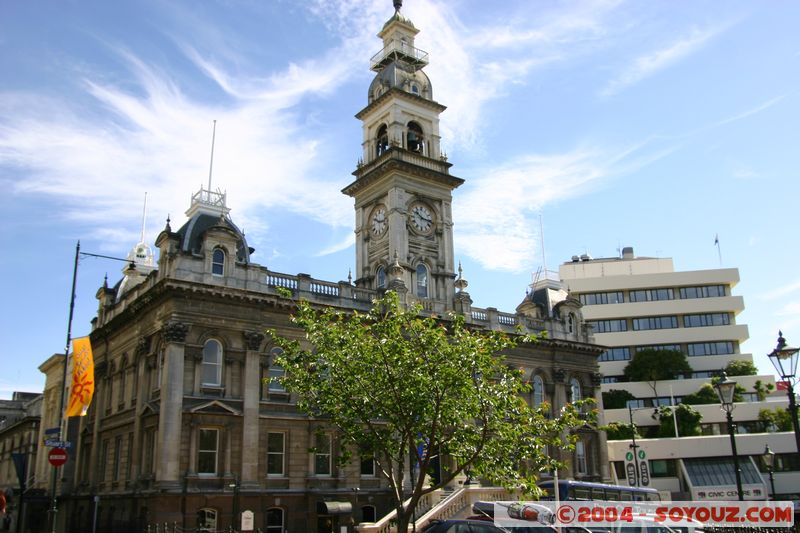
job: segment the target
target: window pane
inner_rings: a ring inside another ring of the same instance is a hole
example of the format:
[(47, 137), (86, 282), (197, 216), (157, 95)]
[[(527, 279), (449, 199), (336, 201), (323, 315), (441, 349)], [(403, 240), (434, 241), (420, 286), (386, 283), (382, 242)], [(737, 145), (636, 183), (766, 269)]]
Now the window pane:
[(284, 465), (285, 433), (268, 433), (267, 456), (267, 473), (271, 475), (284, 475)]
[(220, 249), (215, 249), (212, 256), (212, 274), (215, 275), (220, 275), (220, 276), (224, 274), (224, 264), (225, 256), (224, 252)]

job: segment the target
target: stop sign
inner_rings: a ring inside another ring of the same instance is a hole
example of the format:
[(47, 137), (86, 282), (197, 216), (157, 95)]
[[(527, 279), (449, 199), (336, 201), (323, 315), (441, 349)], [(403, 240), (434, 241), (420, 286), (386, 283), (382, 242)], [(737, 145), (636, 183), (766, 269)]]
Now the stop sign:
[(48, 459), (51, 465), (55, 467), (59, 467), (66, 463), (68, 457), (67, 453), (65, 449), (56, 447), (56, 448), (51, 449), (48, 455)]

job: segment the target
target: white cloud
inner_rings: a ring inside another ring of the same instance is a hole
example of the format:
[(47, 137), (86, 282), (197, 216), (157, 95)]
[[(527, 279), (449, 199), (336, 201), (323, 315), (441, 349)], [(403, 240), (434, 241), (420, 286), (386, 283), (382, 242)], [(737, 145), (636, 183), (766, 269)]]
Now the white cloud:
[(703, 45), (727, 27), (727, 25), (700, 30), (696, 29), (688, 35), (668, 44), (660, 49), (638, 57), (633, 61), (631, 65), (616, 78), (609, 82), (607, 86), (601, 91), (601, 96), (612, 96), (654, 74), (674, 64), (702, 48)]
[(800, 280), (798, 280), (773, 289), (769, 291), (764, 292), (760, 295), (760, 299), (765, 300), (772, 300), (781, 299), (790, 294), (800, 290)]

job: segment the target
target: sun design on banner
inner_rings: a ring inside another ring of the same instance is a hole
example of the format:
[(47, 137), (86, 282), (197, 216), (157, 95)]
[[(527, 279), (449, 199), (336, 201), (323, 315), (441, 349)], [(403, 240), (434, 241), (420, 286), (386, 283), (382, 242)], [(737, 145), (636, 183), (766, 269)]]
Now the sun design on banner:
[(91, 403), (94, 391), (94, 370), (93, 357), (90, 342), (88, 337), (82, 337), (73, 340), (73, 364), (72, 383), (70, 393), (70, 398), (66, 415), (67, 417), (78, 416), (85, 416)]

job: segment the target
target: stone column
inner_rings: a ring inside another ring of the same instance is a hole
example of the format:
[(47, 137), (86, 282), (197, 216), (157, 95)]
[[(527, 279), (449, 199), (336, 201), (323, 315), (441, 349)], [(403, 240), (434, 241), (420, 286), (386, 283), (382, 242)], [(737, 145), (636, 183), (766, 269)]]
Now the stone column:
[(172, 489), (177, 490), (181, 488), (180, 469), (180, 462), (182, 422), (183, 379), (185, 348), (184, 342), (189, 328), (186, 324), (179, 322), (170, 322), (162, 330), (166, 344), (160, 388), (160, 409), (158, 439), (158, 447), (159, 453), (156, 480), (159, 489)]
[(241, 470), (239, 478), (243, 488), (258, 487), (259, 441), (259, 406), (261, 385), (260, 380), (261, 371), (259, 350), (264, 339), (264, 334), (250, 331), (243, 332), (246, 350), (243, 377), (243, 409)]

